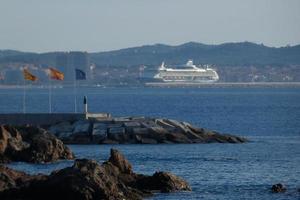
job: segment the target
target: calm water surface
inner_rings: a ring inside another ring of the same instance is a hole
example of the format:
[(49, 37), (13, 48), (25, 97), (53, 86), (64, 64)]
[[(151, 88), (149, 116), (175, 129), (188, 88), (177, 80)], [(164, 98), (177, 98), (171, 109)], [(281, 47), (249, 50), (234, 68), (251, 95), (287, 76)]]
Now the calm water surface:
[[(157, 117), (164, 117), (187, 121), (199, 126), (223, 132), (231, 133), (245, 136), (251, 139), (251, 143), (243, 144), (204, 144), (182, 145), (101, 145), (70, 145), (77, 157), (96, 159), (101, 162), (107, 159), (111, 146), (120, 149), (133, 164), (135, 172), (151, 174), (158, 170), (170, 171), (188, 180), (194, 192), (169, 194), (158, 194), (151, 199), (250, 199), (299, 199), (300, 197), (296, 190), (300, 187), (300, 89), (243, 89), (233, 88), (227, 89), (213, 88), (209, 89), (189, 88), (174, 89), (146, 88), (79, 88), (77, 95), (77, 101), (82, 103), (82, 96), (87, 94), (89, 102), (89, 108), (91, 112), (108, 112), (115, 116), (139, 116), (143, 115)], [(0, 89), (0, 113), (22, 112), (22, 89)], [(27, 112), (48, 112), (48, 89), (31, 89), (26, 92)], [(53, 89), (52, 106), (55, 112), (74, 112), (74, 98), (72, 89)], [(72, 165), (72, 161), (61, 161), (57, 163), (44, 165), (33, 165), (21, 163), (9, 164), (14, 168), (24, 170), (29, 173), (49, 173), (54, 169), (58, 169)], [(286, 184), (289, 190), (284, 194), (273, 194), (269, 192), (270, 185), (280, 182)], [(82, 106), (78, 104), (78, 110), (82, 111)]]

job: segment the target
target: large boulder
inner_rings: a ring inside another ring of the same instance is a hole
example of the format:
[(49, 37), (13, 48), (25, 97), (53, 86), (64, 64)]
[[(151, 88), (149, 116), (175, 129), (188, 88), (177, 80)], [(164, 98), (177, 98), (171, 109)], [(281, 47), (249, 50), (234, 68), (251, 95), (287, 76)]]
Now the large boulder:
[(73, 123), (73, 134), (89, 134), (90, 130), (90, 125), (89, 121), (85, 120), (79, 120), (81, 121), (77, 121)]
[(152, 191), (159, 191), (165, 193), (176, 191), (184, 190), (186, 191), (190, 191), (191, 189), (188, 183), (184, 180), (183, 179), (168, 172), (156, 172), (151, 176), (139, 176), (137, 179), (136, 183), (136, 187), (141, 188), (139, 189), (144, 189)]
[(73, 159), (74, 155), (68, 147), (63, 144), (63, 142), (58, 139), (53, 135), (49, 133), (45, 130), (40, 128), (31, 126), (16, 127), (5, 125), (0, 126), (0, 142), (1, 146), (0, 157), (0, 161), (4, 162), (15, 161), (20, 161), (38, 163), (52, 162), (61, 159)]
[(169, 192), (183, 190), (190, 191), (191, 189), (189, 185), (186, 181), (179, 177), (170, 173), (171, 172), (156, 172), (152, 177), (153, 184), (154, 188), (151, 190), (159, 190), (162, 192)]
[(104, 123), (94, 123), (93, 126), (92, 134), (93, 140), (97, 140), (97, 142), (101, 142), (99, 141), (103, 140), (107, 138), (107, 125)]
[(76, 160), (73, 166), (57, 171), (52, 172), (49, 176), (38, 178), (33, 177), (27, 184), (23, 184), (13, 187), (9, 186), (5, 186), (0, 193), (0, 199), (6, 200), (9, 199), (43, 199), (47, 200), (58, 199), (89, 200), (99, 199), (110, 200), (128, 199), (133, 200), (139, 200), (158, 191), (167, 192), (182, 190), (190, 190), (190, 188), (186, 182), (180, 178), (169, 173), (162, 172), (156, 173), (152, 176), (147, 176), (139, 174), (135, 174), (132, 170), (132, 166), (120, 152), (112, 148), (110, 157), (107, 162), (105, 162), (100, 166), (96, 161), (84, 159)]
[(73, 125), (68, 121), (63, 121), (65, 122), (58, 123), (49, 127), (49, 132), (57, 136), (58, 136), (59, 133), (70, 132), (74, 131), (73, 130)]
[(48, 132), (43, 129), (35, 127), (28, 127), (24, 130), (27, 132), (26, 136), (23, 140), (29, 143), (30, 144), (29, 148), (27, 148), (22, 151), (21, 158), (29, 162), (41, 163), (46, 162), (51, 162), (56, 161), (60, 159), (73, 159), (74, 157), (73, 153), (71, 151), (68, 147), (63, 144), (63, 142), (58, 139), (53, 135), (48, 133)]

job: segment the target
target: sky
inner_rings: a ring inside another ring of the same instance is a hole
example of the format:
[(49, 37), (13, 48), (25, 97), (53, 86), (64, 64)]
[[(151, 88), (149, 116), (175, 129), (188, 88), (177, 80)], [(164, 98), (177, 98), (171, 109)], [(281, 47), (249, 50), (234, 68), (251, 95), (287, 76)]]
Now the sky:
[(0, 0), (0, 49), (11, 49), (36, 52), (63, 51), (78, 50), (92, 52), (107, 51), (136, 46), (147, 45), (161, 43), (171, 45), (176, 45), (191, 41), (209, 44), (218, 44), (230, 42), (239, 42), (248, 41), (275, 47), (300, 44), (300, 0), (176, 0)]

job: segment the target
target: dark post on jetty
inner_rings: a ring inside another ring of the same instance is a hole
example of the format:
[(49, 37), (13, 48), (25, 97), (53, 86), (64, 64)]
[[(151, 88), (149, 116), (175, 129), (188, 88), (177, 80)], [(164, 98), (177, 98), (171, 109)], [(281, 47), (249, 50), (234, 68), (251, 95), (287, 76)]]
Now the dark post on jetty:
[(84, 106), (84, 112), (85, 114), (88, 113), (88, 109), (87, 100), (87, 96), (84, 96), (83, 102)]

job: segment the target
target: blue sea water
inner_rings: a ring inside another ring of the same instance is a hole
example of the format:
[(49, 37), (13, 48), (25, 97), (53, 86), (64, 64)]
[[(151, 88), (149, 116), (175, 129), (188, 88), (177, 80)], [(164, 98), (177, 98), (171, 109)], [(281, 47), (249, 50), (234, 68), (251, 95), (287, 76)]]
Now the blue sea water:
[[(186, 121), (199, 126), (223, 132), (240, 135), (249, 138), (251, 142), (244, 144), (198, 144), (158, 145), (69, 145), (77, 157), (95, 159), (100, 162), (107, 160), (110, 147), (119, 148), (133, 165), (136, 172), (141, 173), (151, 174), (158, 170), (170, 171), (184, 178), (191, 184), (193, 192), (182, 192), (170, 194), (158, 194), (149, 199), (227, 199), (259, 199), (263, 200), (284, 199), (300, 199), (300, 193), (296, 191), (300, 186), (300, 89), (293, 88), (166, 88), (79, 88), (77, 94), (78, 110), (83, 111), (81, 103), (84, 95), (88, 95), (89, 108), (90, 112), (108, 112), (115, 116), (144, 116), (163, 117)], [(22, 89), (0, 89), (0, 113), (22, 112)], [(31, 89), (26, 91), (26, 108), (28, 112), (48, 112), (48, 89)], [(54, 112), (74, 112), (74, 97), (72, 88), (53, 89), (52, 104)], [(34, 165), (22, 163), (13, 163), (9, 166), (31, 173), (49, 173), (53, 170), (72, 165), (72, 161), (62, 161), (52, 164)], [(280, 182), (287, 186), (288, 192), (281, 194), (271, 194), (270, 189), (271, 185)]]

